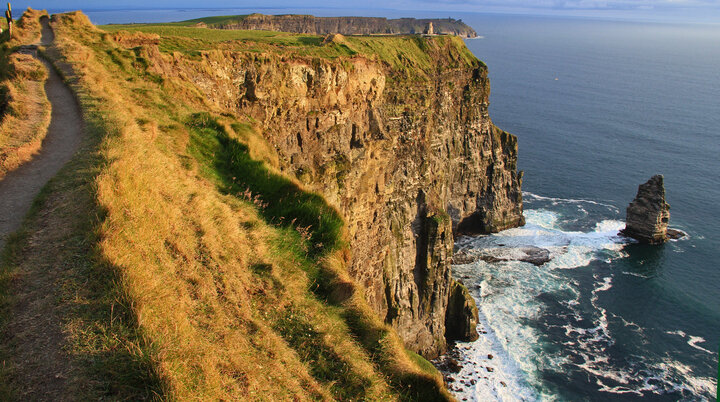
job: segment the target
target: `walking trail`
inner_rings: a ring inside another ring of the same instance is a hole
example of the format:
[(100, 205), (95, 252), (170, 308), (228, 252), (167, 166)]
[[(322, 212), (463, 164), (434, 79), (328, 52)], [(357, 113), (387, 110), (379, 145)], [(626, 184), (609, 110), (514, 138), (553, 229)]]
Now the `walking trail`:
[[(57, 307), (58, 286), (64, 267), (51, 259), (29, 255), (20, 265), (11, 286), (12, 301), (6, 326), (0, 336), (0, 341), (10, 354), (12, 373), (11, 384), (19, 400), (58, 401), (77, 399), (80, 395), (72, 395), (69, 385), (75, 371), (72, 361), (63, 347), (65, 342)], [(83, 133), (83, 122), (78, 104), (71, 90), (66, 86), (57, 73), (46, 61), (42, 60), (48, 71), (48, 78), (45, 89), (52, 108), (50, 125), (39, 155), (8, 174), (0, 182), (0, 248), (4, 247), (8, 235), (19, 228), (33, 201), (41, 189), (71, 158), (80, 147)], [(28, 247), (57, 247), (60, 251), (64, 245), (56, 232), (64, 230), (56, 226), (58, 221), (52, 205), (45, 205), (39, 216), (42, 228), (31, 235)], [(47, 46), (52, 44), (54, 37), (47, 18), (43, 18), (41, 44)]]
[[(17, 169), (7, 174), (4, 179), (0, 180), (0, 250), (4, 247), (8, 235), (15, 231), (19, 228), (33, 201), (41, 189), (60, 169), (73, 155), (78, 150), (82, 137), (82, 120), (80, 111), (73, 93), (64, 83), (58, 74), (45, 60), (41, 60), (45, 65), (48, 71), (48, 78), (45, 84), (45, 90), (52, 107), (51, 120), (46, 137), (43, 141), (41, 151), (30, 161), (22, 165)], [(42, 34), (41, 45), (48, 46), (54, 41), (54, 35), (49, 25), (47, 18), (42, 18)]]

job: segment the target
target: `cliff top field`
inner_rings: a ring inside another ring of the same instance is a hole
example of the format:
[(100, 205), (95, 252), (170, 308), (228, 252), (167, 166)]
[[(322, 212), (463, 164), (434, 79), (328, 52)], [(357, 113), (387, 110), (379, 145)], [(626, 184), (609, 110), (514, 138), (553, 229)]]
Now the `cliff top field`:
[[(320, 153), (310, 172), (293, 166), (276, 142), (282, 137), (261, 120), (269, 112), (256, 106), (275, 97), (260, 85), (296, 85), (282, 89), (300, 112), (294, 123), (347, 135), (347, 148), (386, 151), (395, 143), (417, 151), (413, 141), (430, 141), (398, 137), (393, 119), (380, 123), (386, 112), (403, 113), (395, 91), (382, 92), (385, 80), (396, 80), (399, 88), (421, 88), (408, 100), (430, 108), (439, 74), (454, 73), (463, 85), (442, 84), (443, 95), (451, 99), (485, 97), (484, 66), (468, 51), (460, 38), (451, 36), (330, 37), (272, 32), (218, 30), (163, 24), (94, 27), (81, 12), (52, 15), (53, 43), (39, 49), (75, 92), (85, 121), (85, 140), (79, 153), (44, 189), (20, 231), (9, 239), (0, 264), (0, 323), (5, 341), (0, 348), (0, 399), (36, 398), (40, 396), (133, 399), (365, 399), (378, 400), (451, 399), (440, 375), (430, 363), (404, 346), (432, 355), (444, 349), (447, 293), (432, 294), (425, 289), (458, 289), (454, 298), (464, 313), (453, 313), (460, 321), (473, 311), (459, 284), (452, 285), (445, 256), (452, 238), (447, 214), (433, 202), (441, 193), (428, 190), (421, 201), (423, 236), (437, 236), (417, 247), (427, 261), (415, 268), (423, 298), (411, 307), (432, 318), (437, 333), (399, 336), (394, 326), (414, 327), (391, 319), (409, 317), (407, 307), (390, 305), (394, 312), (381, 315), (367, 300), (372, 280), (361, 280), (350, 271), (353, 259), (373, 254), (351, 248), (359, 229), (349, 226), (340, 201), (321, 193), (320, 177), (339, 194), (356, 194), (342, 190), (359, 178), (357, 161), (341, 151)], [(46, 279), (50, 322), (60, 339), (41, 353), (31, 347), (40, 335), (32, 328), (44, 325), (24, 308), (36, 278), (44, 274), (38, 268), (61, 267)], [(374, 102), (385, 107), (362, 112), (370, 135), (386, 135), (364, 139), (349, 122), (345, 124), (319, 106), (302, 105), (331, 99), (348, 110)], [(414, 251), (413, 223), (398, 216), (385, 233)], [(321, 96), (320, 76), (333, 71), (336, 88)], [(279, 71), (291, 81), (262, 82), (253, 68), (262, 68), (266, 78)], [(505, 132), (489, 131), (498, 143), (511, 140)], [(308, 94), (305, 102), (292, 93), (303, 88)], [(13, 42), (5, 42), (6, 55), (18, 49)], [(27, 17), (37, 22), (42, 14), (28, 11)], [(388, 256), (387, 269), (401, 267)], [(40, 377), (55, 377), (52, 389)], [(292, 137), (302, 147), (302, 134)]]

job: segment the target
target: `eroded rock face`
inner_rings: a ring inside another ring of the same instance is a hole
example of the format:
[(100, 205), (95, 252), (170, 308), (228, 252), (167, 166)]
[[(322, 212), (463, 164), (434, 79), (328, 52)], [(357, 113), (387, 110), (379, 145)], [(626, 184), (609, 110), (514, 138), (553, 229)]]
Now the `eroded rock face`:
[(458, 340), (469, 341), (475, 341), (479, 336), (476, 329), (478, 321), (478, 313), (476, 305), (467, 288), (457, 281), (453, 281), (451, 288), (446, 318), (446, 337), (448, 341)]
[(467, 317), (449, 320), (468, 322), (461, 330), (450, 332), (471, 339), (474, 333), (472, 314), (474, 303), (467, 292), (462, 293), (452, 279), (450, 265), (455, 233), (488, 233), (523, 224), (521, 194), (521, 175), (517, 171), (517, 138), (495, 127), (488, 116), (489, 83), (485, 66), (476, 61), (473, 66), (457, 62), (464, 59), (456, 47), (436, 45), (442, 41), (428, 40), (428, 53), (437, 66), (431, 71), (414, 74), (398, 71), (380, 62), (359, 57), (337, 61), (282, 58), (276, 55), (215, 51), (202, 53), (200, 60), (151, 53), (155, 73), (180, 76), (194, 85), (206, 101), (215, 109), (253, 118), (279, 156), (279, 167), (322, 195), (341, 212), (346, 221), (352, 253), (349, 269), (352, 276), (365, 287), (365, 297), (376, 312), (397, 330), (409, 348), (430, 358), (446, 350), (446, 314), (452, 297), (454, 318), (463, 310)]
[(634, 238), (643, 243), (654, 244), (664, 243), (668, 238), (667, 234), (670, 215), (669, 210), (670, 206), (665, 200), (665, 192), (663, 179), (663, 175), (656, 175), (645, 183), (639, 186), (637, 195), (627, 208), (626, 227), (622, 232), (625, 236)]

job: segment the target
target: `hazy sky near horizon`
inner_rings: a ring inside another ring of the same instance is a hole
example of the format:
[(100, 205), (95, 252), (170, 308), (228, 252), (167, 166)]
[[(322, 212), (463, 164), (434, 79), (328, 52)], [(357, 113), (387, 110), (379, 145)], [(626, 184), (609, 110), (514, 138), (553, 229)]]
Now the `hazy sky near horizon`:
[(52, 11), (79, 9), (89, 10), (112, 9), (212, 8), (261, 9), (278, 8), (280, 13), (283, 8), (294, 9), (311, 8), (378, 10), (380, 16), (384, 10), (393, 10), (453, 12), (487, 12), (500, 13), (621, 18), (625, 19), (711, 22), (720, 23), (720, 0), (365, 0), (361, 3), (336, 0), (265, 0), (259, 1), (205, 0), (201, 2), (193, 0), (35, 0), (21, 0), (12, 3), (16, 10), (24, 9), (29, 6), (38, 9), (48, 9)]

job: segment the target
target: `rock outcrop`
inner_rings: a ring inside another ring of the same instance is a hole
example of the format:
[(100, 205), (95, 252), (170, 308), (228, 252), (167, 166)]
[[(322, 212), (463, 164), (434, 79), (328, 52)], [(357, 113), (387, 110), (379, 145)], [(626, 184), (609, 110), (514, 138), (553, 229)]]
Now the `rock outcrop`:
[(203, 27), (221, 29), (258, 30), (276, 31), (322, 35), (336, 33), (347, 35), (396, 34), (418, 34), (425, 33), (430, 26), (430, 34), (447, 34), (470, 38), (478, 37), (476, 32), (461, 20), (451, 19), (421, 19), (409, 18), (391, 19), (376, 17), (317, 17), (310, 15), (274, 15), (252, 14), (241, 16), (233, 16), (221, 21), (206, 22), (202, 19), (195, 20)]
[(473, 341), (479, 337), (476, 328), (478, 321), (478, 313), (475, 301), (471, 296), (467, 288), (457, 281), (453, 281), (451, 288), (446, 317), (446, 338), (450, 341), (456, 340)]
[(655, 244), (659, 244), (667, 241), (668, 237), (667, 233), (670, 214), (669, 212), (670, 206), (665, 200), (665, 192), (663, 175), (655, 175), (645, 183), (639, 186), (638, 192), (635, 198), (629, 205), (627, 209), (626, 227), (622, 232), (623, 235), (636, 239), (642, 243)]
[(459, 38), (437, 36), (412, 39), (411, 46), (420, 44), (434, 64), (423, 69), (408, 64), (406, 68), (359, 56), (334, 60), (220, 50), (205, 52), (196, 58), (162, 54), (149, 48), (147, 57), (155, 74), (180, 76), (200, 93), (203, 101), (224, 112), (251, 117), (280, 157), (278, 167), (319, 193), (340, 211), (346, 222), (352, 254), (349, 258), (349, 273), (365, 288), (365, 297), (380, 317), (395, 328), (410, 349), (431, 358), (446, 350), (447, 338), (471, 339), (475, 335), (472, 297), (452, 280), (450, 265), (455, 233), (489, 233), (522, 224), (521, 174), (517, 172), (517, 138), (494, 126), (488, 114), (489, 83), (486, 66), (472, 56)]

